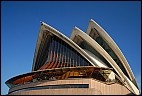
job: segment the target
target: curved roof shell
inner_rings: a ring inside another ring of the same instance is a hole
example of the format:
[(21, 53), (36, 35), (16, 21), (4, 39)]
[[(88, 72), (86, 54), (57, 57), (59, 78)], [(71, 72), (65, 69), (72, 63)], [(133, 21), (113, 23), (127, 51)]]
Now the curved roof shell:
[(107, 33), (105, 30), (92, 19), (91, 19), (89, 23), (89, 25), (86, 33), (89, 35), (91, 31), (91, 29), (95, 28), (99, 34), (108, 45), (114, 52), (117, 56), (121, 62), (124, 67), (124, 68), (129, 76), (130, 80), (137, 86), (137, 84), (135, 78), (131, 69), (125, 57), (117, 45), (114, 41)]
[(47, 34), (58, 36), (57, 37), (64, 41), (68, 44), (74, 49), (82, 55), (86, 60), (90, 62), (90, 65), (91, 63), (93, 67), (94, 65), (95, 67), (94, 62), (88, 54), (74, 42), (63, 34), (57, 30), (43, 22), (41, 23), (40, 32), (39, 33), (37, 42), (35, 51), (34, 56), (33, 62), (32, 71), (36, 71), (35, 68), (37, 65), (38, 67), (38, 63), (36, 63), (37, 61), (37, 57), (39, 54), (39, 49), (41, 42), (42, 39), (44, 39), (43, 35), (45, 31)]
[[(137, 87), (133, 84), (131, 80), (129, 80), (129, 78), (125, 75), (121, 69), (113, 59), (100, 45), (93, 39), (88, 35), (78, 28), (76, 26), (73, 30), (72, 34), (71, 35), (70, 37), (73, 41), (78, 36), (82, 38), (84, 40), (96, 50), (110, 63), (108, 64), (112, 64), (111, 65), (117, 73), (121, 78), (123, 81), (127, 81), (125, 83), (127, 87), (128, 88), (136, 94), (139, 94), (139, 91)], [(101, 65), (97, 65), (100, 66), (101, 68)]]

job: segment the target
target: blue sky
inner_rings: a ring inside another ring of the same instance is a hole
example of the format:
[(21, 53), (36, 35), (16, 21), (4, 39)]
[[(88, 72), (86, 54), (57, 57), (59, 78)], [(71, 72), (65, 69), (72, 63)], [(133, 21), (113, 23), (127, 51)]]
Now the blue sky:
[(125, 56), (136, 78), (138, 85), (141, 86), (141, 58), (140, 60), (141, 52), (141, 7), (141, 2), (135, 1), (128, 2), (122, 1), (114, 2), (110, 1), (104, 2), (105, 1), (95, 2), (90, 2), (84, 1), (86, 2), (81, 1), (77, 2), (70, 1), (66, 2), (60, 1), (36, 2), (37, 1), (25, 2), (27, 1), (18, 2), (16, 1), (10, 2), (3, 1), (1, 5), (2, 5), (1, 10), (2, 11), (1, 18), (1, 42), (2, 48), (1, 53), (2, 51), (1, 58), (1, 94), (7, 94), (9, 88), (5, 85), (5, 81), (11, 78), (11, 77), (31, 71), (36, 43), (40, 26), (40, 20), (50, 25), (64, 34), (69, 37), (71, 33), (74, 26), (76, 26), (86, 32), (88, 25), (90, 19), (94, 19), (98, 24), (104, 28), (107, 32), (114, 40), (117, 44)]

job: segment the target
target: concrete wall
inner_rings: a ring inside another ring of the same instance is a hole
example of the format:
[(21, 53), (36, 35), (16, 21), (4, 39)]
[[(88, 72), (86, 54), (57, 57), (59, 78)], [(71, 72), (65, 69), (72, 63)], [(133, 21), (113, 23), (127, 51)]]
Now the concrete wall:
[(102, 82), (95, 80), (92, 79), (91, 82), (90, 86), (91, 84), (91, 88), (93, 88), (97, 89), (101, 91), (101, 94), (110, 95), (116, 95), (127, 94), (131, 93), (126, 87), (121, 85), (117, 83), (109, 84), (105, 84)]
[[(131, 93), (127, 88), (121, 85), (114, 83), (116, 84), (112, 84), (108, 85), (104, 83), (91, 78), (74, 78), (70, 79), (64, 80), (48, 81), (38, 82), (26, 84), (15, 87), (9, 90), (9, 92), (12, 92), (8, 95), (24, 95), (22, 94), (27, 95), (47, 95), (45, 94), (50, 95), (93, 95), (106, 94), (104, 95), (116, 94), (120, 95), (123, 94), (127, 94)], [(49, 89), (33, 90), (26, 90), (22, 88), (33, 87), (39, 86), (52, 85), (58, 85), (60, 84), (89, 84), (89, 88), (71, 88), (55, 89)], [(17, 90), (19, 91), (16, 91)]]

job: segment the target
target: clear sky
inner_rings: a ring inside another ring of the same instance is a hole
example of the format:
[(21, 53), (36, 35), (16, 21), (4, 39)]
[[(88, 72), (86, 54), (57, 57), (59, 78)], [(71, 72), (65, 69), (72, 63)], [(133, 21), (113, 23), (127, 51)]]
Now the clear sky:
[(71, 33), (74, 26), (76, 26), (86, 32), (88, 25), (90, 19), (94, 19), (98, 24), (104, 28), (107, 32), (114, 40), (117, 44), (125, 56), (134, 74), (136, 79), (139, 86), (141, 86), (141, 57), (140, 59), (141, 53), (141, 13), (141, 2), (135, 1), (128, 2), (122, 1), (114, 2), (110, 1), (90, 2), (85, 1), (85, 2), (81, 1), (77, 2), (70, 1), (66, 2), (61, 1), (43, 2), (39, 2), (34, 1), (30, 2), (25, 1), (21, 2), (10, 2), (3, 1), (1, 5), (2, 5), (1, 9), (2, 13), (1, 18), (1, 42), (2, 48), (1, 53), (2, 51), (1, 58), (1, 94), (7, 94), (9, 88), (5, 85), (5, 81), (9, 79), (14, 76), (21, 74), (26, 73), (31, 71), (36, 43), (40, 26), (40, 20), (48, 24), (58, 30), (64, 34), (69, 37)]

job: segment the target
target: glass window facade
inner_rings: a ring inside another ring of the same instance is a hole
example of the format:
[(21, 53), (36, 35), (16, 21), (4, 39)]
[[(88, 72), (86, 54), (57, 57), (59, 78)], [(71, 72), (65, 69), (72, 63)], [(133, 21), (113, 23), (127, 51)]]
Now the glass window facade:
[(37, 60), (39, 60), (41, 60), (37, 62), (39, 63), (36, 63), (35, 71), (36, 70), (41, 69), (39, 70), (45, 69), (58, 68), (65, 67), (69, 67), (84, 66), (92, 66), (84, 57), (80, 55), (80, 53), (75, 50), (69, 45), (65, 42), (59, 38), (55, 36), (51, 36), (50, 39), (51, 40), (46, 41), (47, 39), (44, 41), (48, 43), (46, 44), (44, 49), (43, 48), (44, 54), (43, 52), (41, 57), (40, 55)]
[[(96, 35), (91, 35), (89, 36), (94, 36), (92, 38), (106, 51), (113, 59), (122, 70), (127, 77), (129, 78), (128, 74), (124, 68), (124, 67), (114, 52), (107, 44), (104, 40), (102, 40), (104, 39), (99, 36), (96, 37)], [(91, 32), (91, 34), (94, 33), (95, 34), (95, 33), (98, 34), (98, 33), (96, 29), (92, 29)], [(93, 31), (94, 31), (95, 32), (93, 32)]]

